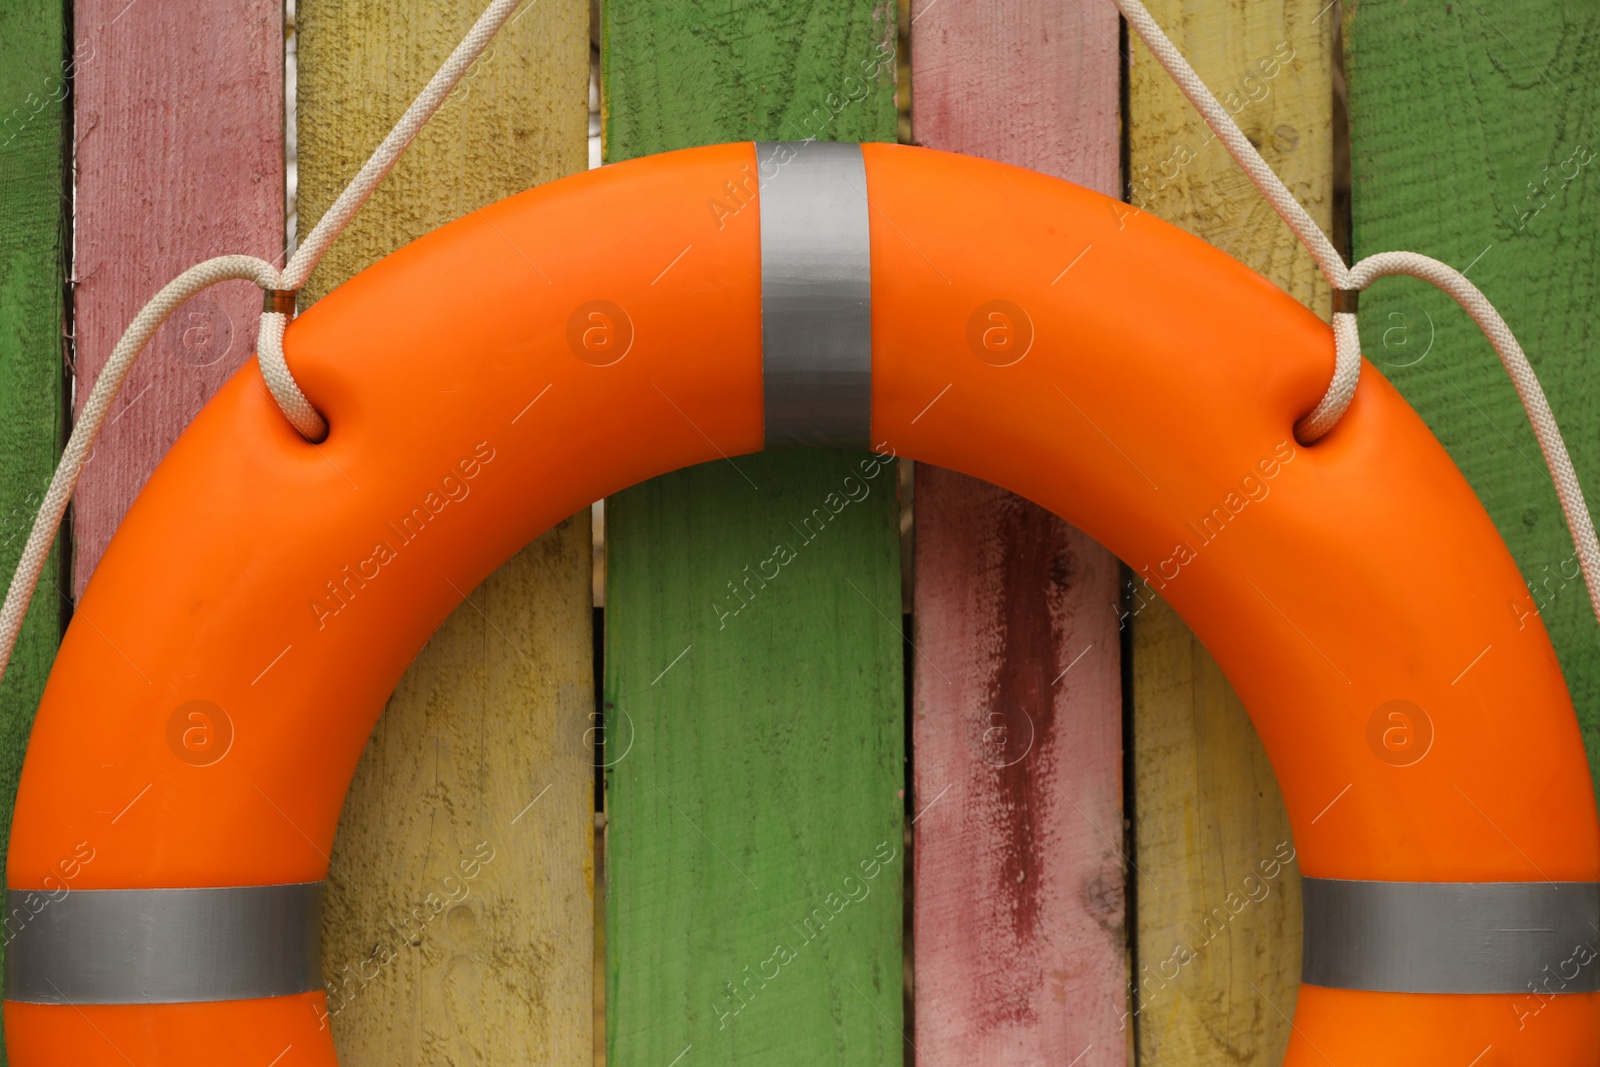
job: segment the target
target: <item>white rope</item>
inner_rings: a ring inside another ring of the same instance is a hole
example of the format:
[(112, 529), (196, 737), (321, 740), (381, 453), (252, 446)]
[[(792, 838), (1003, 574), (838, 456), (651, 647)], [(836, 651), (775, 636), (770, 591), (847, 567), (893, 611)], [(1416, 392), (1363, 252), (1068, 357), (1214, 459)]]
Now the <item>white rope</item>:
[[(0, 678), (4, 675), (30, 601), (69, 500), (115, 396), (151, 335), (180, 304), (217, 281), (246, 278), (291, 300), (326, 251), (523, 0), (494, 0), (296, 251), (281, 274), (265, 261), (245, 256), (219, 256), (186, 271), (157, 294), (132, 321), (97, 380), (75, 426), (33, 526), (0, 611)], [(1430, 257), (1404, 252), (1382, 253), (1347, 269), (1333, 244), (1266, 163), (1138, 0), (1113, 1), (1258, 189), (1311, 252), (1335, 290), (1358, 291), (1379, 276), (1404, 273), (1428, 280), (1454, 297), (1482, 328), (1510, 374), (1536, 433), (1573, 536), (1596, 616), (1600, 618), (1600, 548), (1569, 456), (1538, 381), (1514, 336), (1488, 300), (1460, 273)], [(263, 311), (258, 328), (258, 358), (265, 382), (288, 420), (309, 440), (321, 440), (328, 426), (295, 382), (282, 353), (287, 313)], [(1353, 397), (1361, 365), (1355, 314), (1338, 310), (1332, 317), (1337, 349), (1334, 376), (1321, 402), (1296, 428), (1302, 438), (1313, 442), (1336, 424)]]
[(114, 398), (149, 338), (181, 304), (210, 286), (224, 280), (247, 279), (269, 287), (279, 275), (274, 266), (253, 256), (231, 255), (211, 259), (183, 272), (150, 300), (129, 325), (99, 375), (78, 418), (26, 542), (0, 612), (0, 677), (10, 658), (27, 609), (81, 471), (108, 416)]
[[(0, 679), (4, 676), (30, 602), (69, 501), (118, 390), (152, 335), (179, 305), (217, 282), (235, 279), (254, 280), (263, 290), (283, 292), (290, 301), (316, 264), (502, 26), (515, 12), (523, 0), (493, 0), (391, 131), (297, 249), (282, 273), (264, 260), (239, 255), (214, 258), (183, 272), (150, 300), (130, 324), (97, 379), (70, 436), (29, 535), (0, 610)], [(267, 387), (288, 419), (302, 435), (316, 442), (325, 436), (328, 426), (294, 381), (283, 356), (283, 341), (288, 315), (264, 311), (258, 327), (258, 358)]]
[[(1600, 620), (1600, 545), (1569, 455), (1542, 389), (1519, 343), (1493, 305), (1464, 275), (1438, 260), (1414, 252), (1380, 252), (1348, 268), (1334, 245), (1282, 182), (1146, 10), (1141, 0), (1113, 0), (1128, 22), (1260, 192), (1311, 253), (1336, 292), (1357, 293), (1379, 277), (1403, 273), (1429, 282), (1452, 296), (1476, 322), (1497, 353), (1518, 392), (1545, 459), (1575, 546), (1595, 616)], [(1309, 444), (1336, 426), (1353, 398), (1361, 366), (1356, 313), (1337, 309), (1331, 317), (1336, 347), (1335, 369), (1328, 388), (1317, 406), (1295, 426), (1297, 436)]]
[[(395, 164), (425, 124), (431, 119), (478, 56), (521, 4), (522, 0), (493, 0), (469, 31), (291, 257), (275, 289), (299, 291), (319, 260)], [(308, 439), (319, 442), (327, 433), (327, 424), (305, 396), (287, 368), (282, 346), (286, 315), (264, 313), (258, 331), (258, 359), (268, 388), (291, 423)]]
[(1596, 587), (1600, 569), (1600, 544), (1578, 479), (1560, 431), (1541, 386), (1521, 346), (1495, 307), (1465, 275), (1439, 260), (1415, 252), (1397, 251), (1372, 254), (1351, 267), (1352, 288), (1364, 289), (1376, 278), (1393, 275), (1409, 275), (1429, 282), (1450, 295), (1467, 312), (1494, 347), (1519, 396), (1537, 438), (1570, 531), (1595, 615), (1600, 619), (1600, 588)]
[(523, 0), (493, 0), (382, 142), (297, 249), (283, 272), (283, 288), (298, 290), (329, 247), (425, 125), (431, 119), (479, 55), (516, 10)]

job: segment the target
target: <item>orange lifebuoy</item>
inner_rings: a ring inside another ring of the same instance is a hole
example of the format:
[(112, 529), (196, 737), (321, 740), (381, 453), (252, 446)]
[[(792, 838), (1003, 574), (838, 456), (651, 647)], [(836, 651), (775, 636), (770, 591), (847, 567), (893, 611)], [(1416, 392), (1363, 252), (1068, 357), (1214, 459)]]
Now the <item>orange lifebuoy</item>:
[(1226, 255), (1135, 209), (1064, 182), (984, 161), (909, 148), (812, 144), (705, 147), (617, 165), (549, 184), (462, 218), (387, 258), (324, 299), (291, 326), (284, 345), (295, 376), (332, 430), (314, 447), (288, 427), (250, 364), (209, 403), (150, 480), (91, 581), (61, 650), (31, 735), (9, 846), (6, 1036), (13, 1064), (195, 1063), (335, 1063), (317, 971), (317, 908), (342, 799), (371, 727), (411, 657), (463, 596), (520, 546), (597, 497), (669, 470), (786, 443), (872, 444), (869, 466), (903, 455), (984, 477), (1041, 503), (1110, 547), (1186, 618), (1235, 683), (1279, 776), (1306, 882), (1306, 965), (1289, 1064), (1592, 1064), (1600, 1045), (1600, 997), (1591, 920), (1600, 904), (1600, 829), (1578, 726), (1553, 650), (1509, 554), (1461, 475), (1417, 416), (1370, 365), (1340, 426), (1310, 447), (1292, 429), (1323, 393), (1334, 359), (1329, 329), (1292, 299)]

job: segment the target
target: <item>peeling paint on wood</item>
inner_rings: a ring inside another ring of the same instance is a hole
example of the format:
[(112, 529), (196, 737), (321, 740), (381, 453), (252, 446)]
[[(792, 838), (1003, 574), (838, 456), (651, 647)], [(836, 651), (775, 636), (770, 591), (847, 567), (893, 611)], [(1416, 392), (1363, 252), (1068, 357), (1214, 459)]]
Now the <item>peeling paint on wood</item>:
[[(1300, 899), (1297, 867), (1283, 865), (1267, 896), (1231, 919), (1221, 937), (1204, 935), (1206, 919), (1243, 881), (1292, 846), (1280, 792), (1259, 740), (1220, 669), (1172, 610), (1141, 584), (1132, 616), (1133, 762), (1136, 829), (1136, 971), (1133, 976), (1139, 1062), (1154, 1067), (1233, 1067), (1282, 1063), (1300, 972)], [(1332, 7), (1324, 0), (1159, 0), (1147, 6), (1299, 200), (1326, 231), (1332, 227)], [(1238, 168), (1151, 55), (1135, 39), (1129, 66), (1129, 178), (1133, 203), (1211, 242), (1264, 274), (1326, 318), (1328, 289), (1311, 258)]]
[[(593, 705), (589, 517), (587, 509), (526, 547), (485, 582), (445, 621), (396, 689), (358, 768), (335, 840), (325, 923), (324, 960), (336, 1047), (344, 1066), (453, 1063), (535, 1063), (564, 1067), (593, 1063), (593, 772), (589, 729)], [(460, 215), (586, 165), (588, 5), (580, 0), (543, 0), (514, 18), (313, 273), (303, 305), (396, 247)], [(481, 11), (480, 0), (299, 1), (301, 234), (315, 222)], [(453, 903), (430, 922), (407, 921), (418, 910), (431, 915), (430, 896)]]
[[(1122, 844), (1122, 727), (1117, 560), (1105, 549), (1029, 501), (964, 475), (919, 464), (916, 470), (914, 765), (916, 769), (915, 989), (918, 1061), (927, 1064), (1072, 1063), (1096, 1067), (1124, 1064), (1128, 1043), (1123, 1017), (1126, 968)], [(1120, 195), (1118, 20), (1114, 8), (1010, 0), (1004, 3), (927, 5), (912, 22), (913, 130), (918, 144), (996, 159), (1068, 178), (1112, 196)]]

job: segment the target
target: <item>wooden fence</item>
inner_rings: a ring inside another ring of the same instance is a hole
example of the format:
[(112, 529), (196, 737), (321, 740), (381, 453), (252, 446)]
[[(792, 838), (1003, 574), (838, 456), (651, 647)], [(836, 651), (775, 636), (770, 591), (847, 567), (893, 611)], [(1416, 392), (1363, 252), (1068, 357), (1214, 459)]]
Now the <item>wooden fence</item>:
[[(1082, 534), (1025, 501), (967, 477), (849, 454), (770, 454), (679, 471), (606, 501), (604, 614), (592, 598), (590, 513), (552, 529), (466, 598), (399, 685), (358, 769), (332, 858), (324, 956), (334, 1034), (344, 1063), (862, 1064), (1273, 1065), (1285, 1049), (1299, 968), (1299, 879), (1278, 788), (1238, 700), (1200, 644), (1143, 580)], [(416, 235), (499, 198), (586, 167), (591, 62), (597, 52), (607, 162), (712, 141), (759, 139), (903, 140), (1028, 166), (1093, 187), (1183, 226), (1252, 265), (1325, 316), (1329, 294), (1313, 265), (1105, 1), (779, 0), (543, 0), (518, 15), (313, 276), (304, 304)], [(185, 265), (227, 251), (280, 260), (285, 246), (285, 36), (294, 31), (299, 230), (305, 233), (477, 13), (479, 0), (301, 0), (290, 21), (278, 0), (12, 0), (0, 7), (0, 567), (10, 573), (70, 418), (123, 326), (148, 295)], [(1539, 369), (1582, 476), (1600, 485), (1600, 403), (1593, 387), (1600, 232), (1598, 11), (1577, 1), (1157, 0), (1150, 8), (1311, 213), (1359, 255), (1404, 246), (1457, 264), (1497, 301)], [(1442, 294), (1397, 279), (1363, 302), (1364, 349), (1451, 449), (1516, 555), (1560, 653), (1595, 763), (1600, 644), (1539, 450), (1488, 346)], [(193, 300), (163, 329), (129, 380), (91, 463), (0, 696), (0, 792), (9, 807), (29, 722), (72, 601), (149, 471), (209, 395), (251, 355), (257, 293), (241, 282)], [(478, 864), (468, 897), (424, 928), (400, 924), (463, 856)], [(791, 548), (777, 579), (756, 570), (777, 537)], [(828, 501), (825, 525), (790, 527)]]

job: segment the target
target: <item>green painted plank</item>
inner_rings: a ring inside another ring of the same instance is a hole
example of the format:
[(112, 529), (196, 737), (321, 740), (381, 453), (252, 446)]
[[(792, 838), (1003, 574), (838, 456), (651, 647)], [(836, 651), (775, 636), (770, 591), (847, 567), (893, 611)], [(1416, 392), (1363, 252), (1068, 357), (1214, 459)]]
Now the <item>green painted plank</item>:
[[(712, 1063), (901, 1063), (902, 718), (898, 627), (899, 585), (892, 468), (869, 482), (872, 494), (831, 517), (826, 500), (844, 500), (857, 456), (833, 452), (822, 457), (738, 460), (762, 491), (756, 492), (725, 464), (678, 472), (611, 498), (608, 509), (607, 708), (619, 757), (608, 780), (608, 1046), (614, 1067), (662, 1067), (691, 1044)], [(752, 581), (743, 606), (726, 584), (780, 566), (775, 545), (793, 554), (766, 586)], [(819, 507), (831, 518), (808, 542), (797, 529)]]
[[(854, 453), (777, 453), (680, 471), (610, 498), (607, 521), (606, 695), (615, 763), (608, 773), (607, 1036), (612, 1067), (659, 1067), (671, 1063), (902, 1063), (903, 690), (897, 509), (893, 467)], [(611, 0), (603, 6), (607, 158), (617, 160), (689, 145), (745, 139), (893, 140), (896, 131), (893, 82), (894, 5), (876, 0), (734, 3)], [(870, 492), (852, 503), (845, 482), (852, 473)], [(776, 566), (780, 577), (743, 585), (750, 574)]]
[[(1392, 248), (1420, 251), (1463, 269), (1500, 309), (1539, 375), (1592, 502), (1600, 493), (1600, 373), (1594, 364), (1600, 333), (1593, 310), (1600, 305), (1600, 136), (1600, 69), (1592, 59), (1600, 45), (1600, 6), (1568, 0), (1475, 0), (1457, 4), (1360, 0), (1346, 28), (1353, 176), (1353, 244), (1357, 257)], [(1578, 711), (1592, 768), (1600, 768), (1600, 638), (1555, 495), (1522, 408), (1491, 347), (1454, 302), (1419, 280), (1380, 280), (1362, 300), (1363, 349), (1379, 370), (1397, 385), (1447, 447), (1494, 519), (1530, 584), (1530, 598), (1506, 611), (1539, 611), (1553, 639)]]
[[(0, 6), (0, 575), (10, 579), (60, 450), (65, 429), (62, 348), (62, 299), (65, 256), (65, 105), (71, 68), (62, 0), (9, 0)], [(49, 561), (0, 690), (0, 834), (7, 838), (18, 775), (30, 725), (60, 637), (65, 579), (58, 550)]]

